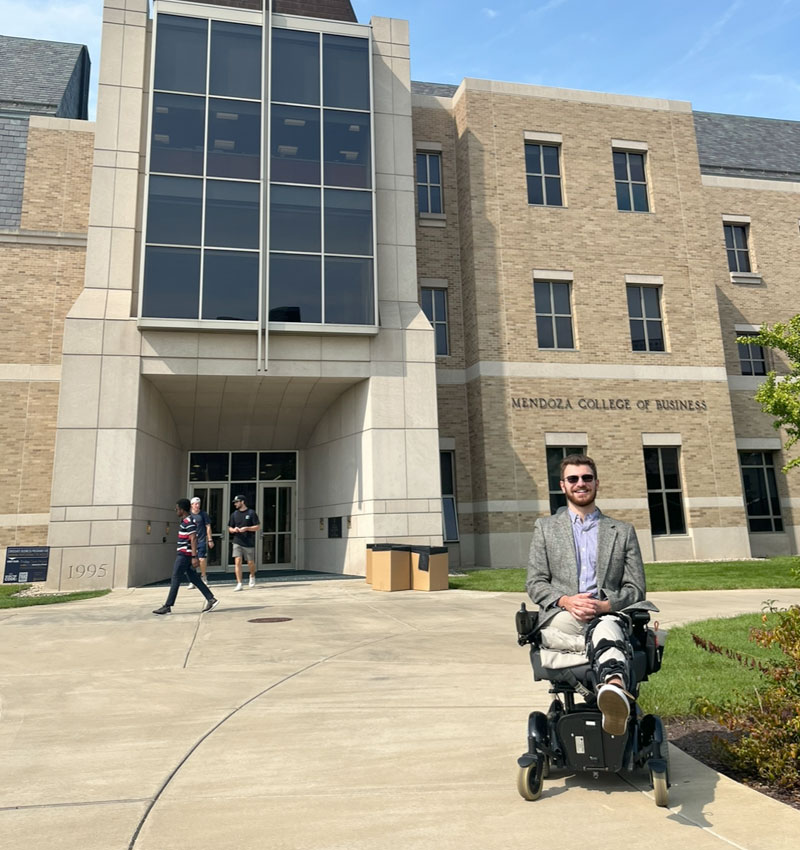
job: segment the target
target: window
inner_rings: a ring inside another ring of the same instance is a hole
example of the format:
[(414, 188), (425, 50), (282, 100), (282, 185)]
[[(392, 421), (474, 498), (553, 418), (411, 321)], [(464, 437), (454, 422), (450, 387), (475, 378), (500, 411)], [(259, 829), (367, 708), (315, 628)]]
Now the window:
[(751, 272), (751, 267), (748, 244), (748, 224), (723, 224), (729, 269), (732, 272), (747, 273)]
[(645, 170), (645, 154), (629, 151), (623, 151), (613, 150), (613, 164), (616, 187), (617, 203), (618, 210), (625, 211), (648, 212), (649, 208)]
[(686, 529), (682, 501), (682, 494), (679, 465), (678, 447), (644, 447), (644, 460), (651, 530), (653, 535), (671, 535), (686, 534)]
[[(767, 371), (766, 364), (766, 357), (764, 348), (756, 343), (744, 343), (738, 342), (737, 344), (742, 375), (757, 376), (766, 375)], [(737, 337), (755, 337), (757, 334), (753, 332), (744, 332), (737, 334)]]
[(457, 542), (459, 538), (455, 492), (455, 455), (454, 451), (440, 451), (440, 462), (443, 516), (443, 542)]
[(541, 281), (536, 280), (534, 284), (534, 294), (538, 341), (538, 348), (574, 349), (570, 293), (570, 284), (565, 282)]
[(435, 352), (437, 356), (445, 356), (449, 354), (449, 346), (447, 324), (447, 293), (445, 289), (437, 288), (421, 288), (421, 304), (423, 311), (433, 327), (435, 334)]
[(548, 445), (546, 452), (550, 509), (551, 514), (555, 514), (560, 508), (566, 506), (566, 496), (561, 490), (560, 485), (561, 471), (560, 467), (562, 459), (571, 454), (585, 454), (586, 446), (557, 447)]
[(563, 206), (562, 196), (559, 155), (560, 151), (559, 146), (533, 143), (525, 143), (525, 152), (526, 176), (527, 181), (528, 203), (532, 205)]
[(418, 152), (416, 156), (418, 204), (418, 212), (422, 214), (443, 214), (442, 174), (441, 167), (441, 154), (430, 152)]
[(665, 344), (661, 309), (660, 304), (660, 287), (627, 285), (627, 294), (632, 351), (665, 351)]
[(744, 489), (749, 532), (783, 532), (783, 526), (772, 452), (740, 452), (739, 456)]

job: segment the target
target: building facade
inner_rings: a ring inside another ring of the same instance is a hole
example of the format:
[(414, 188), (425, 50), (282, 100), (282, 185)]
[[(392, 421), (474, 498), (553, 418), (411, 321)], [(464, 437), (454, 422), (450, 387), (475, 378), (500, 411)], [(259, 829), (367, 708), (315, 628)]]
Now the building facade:
[[(50, 544), (49, 585), (63, 589), (138, 585), (162, 578), (169, 569), (176, 497), (200, 494), (214, 521), (216, 570), (231, 569), (226, 527), (233, 494), (244, 493), (261, 518), (257, 567), (363, 573), (367, 542), (447, 543), (453, 566), (524, 565), (534, 520), (559, 508), (558, 463), (567, 451), (589, 451), (600, 467), (602, 509), (636, 524), (646, 560), (716, 559), (798, 552), (795, 484), (781, 473), (784, 441), (752, 399), (766, 370), (787, 371), (780, 358), (735, 338), (797, 313), (794, 278), (800, 267), (800, 123), (693, 112), (689, 103), (466, 79), (458, 86), (410, 82), (408, 23), (382, 18), (359, 24), (347, 0), (154, 0), (106, 0), (89, 206), (86, 170), (60, 188), (72, 216), (55, 221), (47, 186), (24, 180), (31, 216), (16, 229), (60, 227), (60, 233), (88, 233), (84, 279), (82, 246), (61, 313), (47, 313), (51, 338), (41, 333), (7, 397), (41, 431), (39, 462), (49, 495), (24, 484), (25, 460), (10, 472), (5, 545)], [(19, 296), (19, 341), (8, 344), (9, 376), (35, 321), (23, 307), (59, 267), (51, 261), (25, 278), (2, 279)], [(20, 411), (9, 417), (4, 443), (15, 444)], [(70, 145), (92, 142), (70, 124)], [(31, 400), (47, 385), (47, 407)]]

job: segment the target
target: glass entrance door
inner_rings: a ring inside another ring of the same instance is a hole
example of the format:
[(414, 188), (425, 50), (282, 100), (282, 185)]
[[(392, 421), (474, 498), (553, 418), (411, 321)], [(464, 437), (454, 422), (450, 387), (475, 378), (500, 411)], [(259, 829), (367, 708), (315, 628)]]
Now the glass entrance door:
[(223, 552), (227, 552), (227, 528), (228, 514), (226, 510), (227, 486), (217, 486), (201, 487), (193, 486), (192, 491), (192, 496), (201, 498), (201, 507), (208, 515), (211, 520), (213, 547), (209, 547), (208, 556), (208, 571), (219, 571), (223, 556)]
[(276, 483), (262, 486), (261, 495), (261, 550), (258, 564), (260, 569), (293, 569), (295, 565), (294, 515), (295, 495), (295, 484)]

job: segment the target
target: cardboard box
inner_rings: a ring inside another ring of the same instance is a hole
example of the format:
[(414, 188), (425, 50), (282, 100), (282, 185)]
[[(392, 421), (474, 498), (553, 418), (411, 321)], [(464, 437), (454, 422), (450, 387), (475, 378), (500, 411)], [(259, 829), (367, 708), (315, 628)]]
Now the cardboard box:
[(423, 591), (437, 591), (449, 589), (449, 560), (447, 547), (412, 546), (410, 551), (412, 589)]
[(373, 546), (371, 574), (371, 582), (373, 590), (391, 592), (411, 589), (410, 551), (408, 546), (386, 544)]

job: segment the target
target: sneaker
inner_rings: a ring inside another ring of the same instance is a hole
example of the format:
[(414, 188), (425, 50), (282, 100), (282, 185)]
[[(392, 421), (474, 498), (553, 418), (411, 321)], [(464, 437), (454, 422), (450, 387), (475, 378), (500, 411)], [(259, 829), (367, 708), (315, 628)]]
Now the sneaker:
[(254, 587), (256, 584), (256, 580), (254, 575), (251, 575), (249, 579), (249, 587)]
[(212, 610), (219, 604), (219, 600), (215, 598), (207, 600), (202, 609), (202, 612), (208, 612)]
[(151, 612), (157, 615), (163, 615), (171, 613), (171, 607), (164, 605), (159, 608), (154, 610), (155, 611)]
[(618, 736), (625, 733), (630, 712), (629, 694), (617, 685), (611, 684), (602, 684), (598, 690), (597, 695), (597, 705), (602, 714), (602, 728), (608, 734)]
[(237, 583), (235, 589), (234, 587), (234, 591), (242, 591), (243, 589), (242, 583), (240, 582), (238, 583)]

